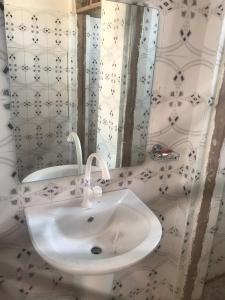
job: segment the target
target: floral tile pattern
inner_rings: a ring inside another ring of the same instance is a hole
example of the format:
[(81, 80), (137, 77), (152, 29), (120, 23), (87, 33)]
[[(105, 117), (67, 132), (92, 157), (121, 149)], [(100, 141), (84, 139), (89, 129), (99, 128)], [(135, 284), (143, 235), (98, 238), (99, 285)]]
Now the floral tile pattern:
[[(111, 171), (111, 183), (100, 180), (98, 173), (95, 179), (107, 191), (125, 188), (130, 188), (156, 213), (163, 227), (163, 236), (160, 244), (156, 250), (142, 262), (129, 269), (116, 274), (112, 294), (113, 299), (158, 300), (181, 299), (182, 290), (185, 280), (185, 273), (190, 257), (190, 247), (195, 227), (196, 213), (199, 202), (194, 193), (198, 187), (201, 179), (202, 160), (210, 114), (214, 103), (215, 94), (212, 94), (213, 72), (216, 62), (217, 52), (223, 16), (224, 2), (205, 0), (194, 1), (178, 0), (163, 1), (159, 0), (139, 0), (140, 4), (152, 5), (158, 9), (160, 14), (156, 70), (151, 101), (150, 121), (148, 139), (148, 150), (156, 143), (161, 143), (182, 154), (178, 162), (162, 163), (149, 160), (146, 152), (146, 163), (142, 166)], [(47, 265), (35, 252), (30, 241), (23, 210), (25, 206), (56, 202), (73, 199), (82, 195), (83, 182), (82, 177), (58, 179), (53, 181), (30, 184), (20, 187), (15, 181), (15, 153), (12, 136), (13, 125), (9, 120), (9, 88), (6, 73), (0, 71), (0, 115), (0, 148), (1, 160), (0, 203), (2, 214), (0, 222), (0, 298), (12, 300), (55, 299), (80, 300), (78, 293), (72, 286), (70, 278)], [(39, 34), (37, 30), (35, 17), (32, 23), (34, 41), (29, 41), (33, 46), (28, 52), (27, 59), (16, 72), (12, 57), (11, 67), (17, 82), (27, 74), (39, 75), (39, 64), (35, 62), (35, 69), (27, 62), (34, 59), (47, 37), (47, 46), (56, 43), (47, 36), (48, 28)], [(26, 25), (22, 22), (15, 40), (9, 35), (15, 47), (21, 40), (21, 35), (27, 40), (24, 34)], [(5, 43), (1, 43), (0, 61), (3, 71), (7, 65)], [(43, 97), (36, 97), (36, 107), (25, 109), (36, 115), (40, 110), (39, 101), (46, 99), (43, 92)], [(0, 1), (0, 35), (4, 37), (3, 5)], [(64, 48), (64, 41), (55, 46), (58, 50), (49, 56), (50, 60), (62, 53)], [(36, 87), (40, 88), (41, 77), (52, 72), (45, 63), (46, 69), (40, 71), (40, 78)], [(37, 129), (37, 138), (33, 143), (41, 143), (43, 134), (41, 129)], [(61, 142), (62, 129), (58, 126), (57, 134)], [(22, 137), (19, 130), (15, 130), (18, 142)], [(6, 157), (9, 148), (14, 158)], [(58, 109), (64, 111), (58, 99)], [(16, 55), (20, 55), (21, 48), (17, 48)], [(17, 104), (11, 110), (16, 114)], [(60, 81), (64, 82), (63, 69)], [(55, 73), (52, 84), (57, 81)], [(61, 31), (57, 31), (57, 41)], [(103, 10), (107, 2), (103, 1)], [(110, 3), (115, 8), (117, 4)], [(212, 42), (212, 27), (214, 38)], [(40, 55), (40, 59), (47, 59)], [(56, 111), (50, 110), (53, 115)], [(202, 289), (200, 284), (200, 295)]]
[(157, 39), (159, 23), (159, 14), (158, 10), (145, 8), (143, 15), (143, 23), (139, 51), (137, 82), (136, 99), (134, 114), (134, 126), (132, 142), (132, 159), (131, 157), (132, 165), (138, 165), (143, 162), (145, 154), (147, 141), (148, 132), (149, 118), (151, 106), (151, 100), (149, 103), (149, 99), (152, 95), (152, 89), (154, 76), (154, 72), (156, 51)]
[(17, 185), (16, 177), (17, 179), (16, 166), (16, 159), (14, 150), (15, 148), (14, 141), (11, 129), (12, 128), (9, 122), (10, 116), (10, 106), (11, 108), (10, 99), (8, 72), (7, 59), (6, 43), (4, 27), (4, 20), (3, 5), (0, 1), (0, 41), (1, 39), (0, 48), (0, 110), (0, 165), (0, 169), (5, 171), (0, 171), (0, 190), (1, 188), (0, 197), (0, 201), (4, 196), (8, 196), (10, 194), (10, 190), (15, 188)]
[[(112, 6), (112, 3), (106, 2), (102, 11), (101, 24), (101, 41), (99, 91), (98, 129), (97, 142), (97, 148), (103, 155), (105, 160), (110, 168), (114, 168), (121, 165), (121, 154), (123, 150), (123, 144), (127, 142), (126, 137), (127, 132), (123, 129), (127, 121), (130, 116), (125, 116), (125, 111), (131, 104), (129, 97), (130, 80), (133, 70), (131, 54), (134, 47), (134, 39), (139, 28), (134, 27), (139, 24), (135, 17), (140, 11), (134, 9), (134, 7), (122, 3)], [(144, 159), (147, 141), (150, 109), (154, 72), (159, 16), (158, 10), (154, 9), (145, 8), (142, 13), (142, 21), (140, 27), (140, 41), (135, 41), (138, 43), (137, 78), (131, 80), (136, 82), (136, 90), (133, 123), (133, 128), (131, 150), (131, 161), (130, 165), (135, 166), (143, 163)]]
[[(199, 286), (204, 286), (202, 285), (206, 282), (205, 290), (204, 294), (207, 295), (208, 293), (212, 296), (214, 292), (216, 298), (222, 297), (222, 292), (224, 293), (223, 289), (219, 288), (220, 292), (216, 292), (214, 286), (214, 282), (216, 287), (219, 282), (224, 282), (224, 280), (217, 279), (225, 274), (225, 257), (224, 253), (225, 249), (225, 224), (224, 217), (225, 213), (224, 206), (224, 183), (225, 185), (224, 174), (225, 162), (224, 158), (225, 144), (223, 146), (220, 157), (220, 161), (219, 168), (217, 173), (216, 184), (214, 191), (213, 200), (211, 208), (209, 221), (204, 244), (204, 250), (202, 254), (201, 261), (201, 269), (198, 278)], [(196, 293), (198, 296), (198, 291), (196, 286)], [(220, 294), (218, 293), (221, 293), (221, 296), (216, 296)]]
[(68, 86), (70, 86), (69, 77), (68, 73), (71, 72), (72, 65), (69, 61), (68, 54), (68, 47), (70, 39), (73, 39), (75, 32), (70, 30), (71, 14), (53, 10), (46, 10), (33, 8), (16, 7), (8, 3), (5, 7), (5, 26), (7, 42), (8, 62), (9, 73), (11, 84), (11, 108), (12, 116), (11, 123), (16, 145), (16, 156), (18, 168), (18, 176), (20, 180), (32, 172), (45, 167), (71, 163), (69, 157), (71, 157), (71, 146), (65, 141), (73, 126), (70, 121), (70, 113), (74, 113), (75, 99), (74, 102), (69, 101), (69, 93)]

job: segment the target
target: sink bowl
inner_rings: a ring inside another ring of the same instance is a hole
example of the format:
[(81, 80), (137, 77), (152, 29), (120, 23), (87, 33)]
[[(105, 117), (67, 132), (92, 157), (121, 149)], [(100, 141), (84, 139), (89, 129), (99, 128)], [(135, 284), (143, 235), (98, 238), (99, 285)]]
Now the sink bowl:
[[(72, 165), (65, 165), (50, 167), (42, 169), (41, 169), (30, 174), (23, 179), (22, 183), (26, 183), (31, 182), (45, 180), (56, 178), (71, 176), (78, 176), (83, 174), (79, 174), (78, 167), (78, 165), (74, 165), (76, 164)], [(93, 169), (93, 171), (99, 171), (99, 168), (94, 166)], [(84, 164), (83, 169), (85, 169), (85, 165)]]
[(33, 245), (36, 250), (45, 261), (56, 268), (67, 273), (83, 275), (97, 275), (113, 273), (136, 263), (152, 252), (158, 244), (161, 238), (162, 228), (158, 219), (152, 211), (131, 191), (127, 189), (119, 191), (104, 193), (102, 197), (93, 199), (93, 207), (86, 209), (80, 207), (81, 199), (61, 203), (57, 205), (45, 205), (25, 208), (25, 213), (28, 226)]

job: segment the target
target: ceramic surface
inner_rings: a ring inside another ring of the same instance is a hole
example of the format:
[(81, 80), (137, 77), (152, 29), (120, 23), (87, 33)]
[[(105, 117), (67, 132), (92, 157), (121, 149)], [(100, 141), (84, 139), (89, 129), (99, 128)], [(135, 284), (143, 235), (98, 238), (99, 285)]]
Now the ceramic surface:
[[(60, 270), (74, 275), (78, 274), (85, 275), (96, 275), (108, 273), (113, 273), (130, 266), (136, 263), (152, 252), (156, 247), (161, 239), (162, 231), (160, 223), (155, 215), (130, 190), (125, 190), (106, 193), (100, 197), (92, 200), (93, 203), (91, 208), (87, 209), (81, 207), (81, 203), (82, 199), (75, 202), (64, 203), (59, 206), (45, 206), (25, 208), (25, 211), (28, 227), (34, 247), (43, 259), (51, 265)], [(97, 254), (93, 253), (92, 248), (96, 248)]]
[[(61, 165), (63, 166), (58, 166), (46, 168), (39, 170), (30, 174), (23, 179), (23, 183), (27, 183), (35, 181), (48, 180), (52, 178), (58, 178), (70, 176), (79, 176), (78, 165)], [(97, 171), (100, 169), (99, 168), (94, 166), (93, 168), (92, 166), (92, 171)], [(82, 167), (85, 168), (85, 165)]]
[[(217, 60), (218, 48), (224, 13), (224, 1), (210, 0), (189, 1), (183, 0), (163, 1), (157, 0), (141, 1), (137, 3), (155, 6), (160, 12), (159, 30), (155, 77), (151, 101), (150, 122), (148, 136), (148, 150), (155, 144), (162, 144), (181, 154), (179, 162), (157, 163), (147, 159), (144, 165), (136, 168), (125, 168), (111, 172), (111, 183), (105, 183), (95, 176), (96, 183), (101, 183), (104, 190), (109, 191), (128, 188), (134, 191), (157, 216), (162, 224), (163, 232), (161, 241), (154, 253), (133, 267), (116, 274), (112, 293), (116, 299), (155, 300), (164, 300), (181, 299), (182, 289), (185, 280), (186, 268), (190, 259), (190, 250), (192, 243), (192, 235), (195, 231), (196, 212), (200, 200), (196, 191), (201, 180), (202, 161), (210, 115), (214, 105), (213, 69), (219, 64)], [(0, 206), (2, 213), (0, 221), (0, 271), (0, 295), (4, 300), (59, 299), (73, 300), (78, 297), (67, 277), (44, 262), (38, 255), (31, 244), (25, 223), (24, 207), (40, 205), (42, 203), (55, 203), (81, 196), (83, 188), (83, 177), (69, 178), (39, 183), (27, 184), (22, 187), (16, 183), (15, 151), (10, 122), (10, 100), (7, 91), (9, 85), (6, 73), (0, 72), (0, 85), (1, 89), (0, 104), (0, 149), (1, 161), (0, 184)], [(0, 9), (0, 28), (1, 42), (0, 62), (2, 71), (7, 64), (3, 13)], [(202, 280), (197, 283), (200, 296), (203, 287)], [(111, 10), (118, 8), (116, 2)], [(115, 23), (110, 23), (109, 27), (114, 27)]]

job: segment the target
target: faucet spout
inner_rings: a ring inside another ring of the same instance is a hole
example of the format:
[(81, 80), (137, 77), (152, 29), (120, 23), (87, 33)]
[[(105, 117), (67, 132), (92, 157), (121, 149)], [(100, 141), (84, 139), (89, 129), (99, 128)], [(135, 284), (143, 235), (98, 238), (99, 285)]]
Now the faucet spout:
[(102, 190), (100, 186), (91, 187), (91, 171), (93, 160), (94, 159), (96, 159), (100, 168), (101, 168), (102, 174), (102, 179), (105, 180), (110, 180), (110, 174), (107, 166), (105, 162), (102, 157), (98, 154), (97, 153), (93, 153), (88, 157), (85, 170), (84, 183), (85, 184), (84, 189), (84, 198), (82, 204), (82, 206), (86, 208), (91, 207), (91, 204), (90, 199), (93, 197), (98, 197), (102, 195)]
[(102, 179), (109, 180), (110, 178), (110, 174), (107, 166), (105, 162), (102, 157), (98, 154), (97, 153), (93, 153), (88, 157), (85, 170), (85, 183), (86, 185), (90, 185), (91, 171), (91, 169), (94, 157), (98, 162), (102, 172)]
[(77, 159), (78, 171), (78, 175), (79, 175), (83, 173), (83, 162), (82, 151), (79, 137), (78, 137), (77, 133), (73, 132), (71, 132), (68, 137), (67, 140), (68, 142), (73, 143), (74, 143), (75, 147), (76, 155)]

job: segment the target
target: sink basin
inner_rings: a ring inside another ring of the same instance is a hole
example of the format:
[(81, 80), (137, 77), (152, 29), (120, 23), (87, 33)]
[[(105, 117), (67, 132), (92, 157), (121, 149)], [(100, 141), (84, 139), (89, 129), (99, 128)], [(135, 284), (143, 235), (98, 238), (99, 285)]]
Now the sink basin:
[[(23, 179), (22, 183), (26, 183), (31, 182), (45, 180), (56, 178), (71, 176), (76, 176), (81, 175), (83, 174), (79, 174), (78, 169), (78, 165), (60, 165), (62, 166), (57, 166), (41, 169), (30, 174)], [(97, 171), (100, 169), (97, 167), (93, 167), (93, 171)], [(85, 164), (83, 167), (85, 168)]]
[(93, 207), (87, 209), (79, 207), (82, 199), (64, 202), (57, 205), (45, 205), (25, 208), (25, 213), (32, 242), (36, 250), (45, 261), (59, 270), (72, 274), (87, 275), (99, 275), (114, 272), (135, 264), (153, 251), (161, 239), (162, 229), (160, 222), (153, 212), (129, 189), (114, 192), (104, 193), (102, 197), (93, 199)]

